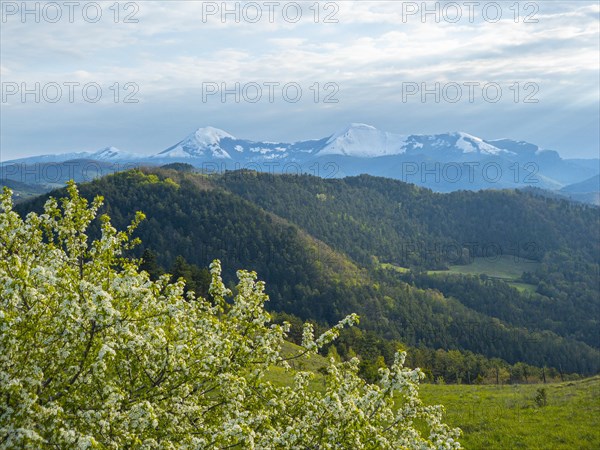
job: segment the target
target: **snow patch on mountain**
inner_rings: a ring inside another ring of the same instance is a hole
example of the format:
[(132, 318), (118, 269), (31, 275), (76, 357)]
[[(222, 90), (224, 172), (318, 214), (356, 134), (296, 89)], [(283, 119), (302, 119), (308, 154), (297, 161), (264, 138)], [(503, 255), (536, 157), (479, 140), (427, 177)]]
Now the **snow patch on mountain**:
[(484, 141), (494, 146), (511, 152), (515, 154), (525, 156), (529, 155), (532, 156), (536, 155), (540, 155), (544, 153), (552, 152), (554, 151), (550, 150), (544, 149), (534, 144), (524, 141), (520, 141), (504, 138), (500, 139)]
[[(224, 138), (236, 139), (235, 137), (228, 133), (220, 129), (209, 126), (208, 127), (200, 128), (193, 133), (193, 138), (198, 144), (207, 146), (211, 145), (215, 145), (219, 144), (220, 140)], [(192, 137), (192, 135), (187, 137), (189, 138)]]
[(113, 161), (129, 159), (134, 160), (140, 158), (141, 156), (137, 154), (123, 151), (113, 146), (109, 146), (92, 153), (90, 153), (88, 157), (91, 159), (103, 161)]
[(8, 162), (14, 163), (21, 162), (30, 164), (37, 163), (49, 163), (64, 162), (74, 160), (78, 160), (87, 159), (99, 161), (114, 161), (137, 160), (143, 158), (143, 156), (135, 153), (122, 151), (115, 147), (111, 146), (94, 151), (88, 151), (61, 153), (45, 155), (34, 156), (16, 159)]
[(331, 136), (326, 143), (325, 147), (318, 152), (318, 156), (331, 155), (341, 155), (365, 158), (394, 155), (400, 154), (404, 152), (405, 136), (381, 131), (370, 125), (359, 123), (353, 123), (346, 127)]
[(455, 144), (455, 146), (462, 150), (464, 154), (465, 153), (480, 153), (493, 155), (497, 155), (508, 152), (508, 150), (501, 149), (494, 146), (475, 136), (463, 132), (453, 133), (458, 139)]
[(230, 134), (220, 129), (208, 126), (198, 129), (194, 132), (178, 143), (154, 156), (154, 158), (187, 158), (210, 157), (220, 159), (231, 159), (230, 155), (221, 145), (221, 140), (226, 139), (236, 140), (236, 138)]

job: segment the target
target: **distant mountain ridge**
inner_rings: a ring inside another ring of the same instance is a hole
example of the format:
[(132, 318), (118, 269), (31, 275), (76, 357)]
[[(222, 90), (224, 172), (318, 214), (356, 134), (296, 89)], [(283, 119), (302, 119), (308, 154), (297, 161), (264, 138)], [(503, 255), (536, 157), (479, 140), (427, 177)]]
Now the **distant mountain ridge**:
[(569, 193), (578, 193), (597, 192), (600, 188), (600, 174), (595, 176), (581, 182), (577, 183), (564, 187), (561, 191)]
[(570, 198), (581, 202), (594, 204), (596, 205), (600, 205), (600, 175), (595, 175), (595, 176), (580, 182), (565, 186), (560, 191), (560, 193)]
[[(442, 192), (496, 188), (534, 187), (556, 191), (568, 185), (578, 183), (596, 175), (600, 172), (598, 159), (564, 159), (555, 151), (541, 148), (533, 143), (508, 139), (486, 140), (464, 132), (450, 132), (432, 135), (405, 135), (386, 132), (364, 123), (353, 123), (324, 138), (292, 142), (274, 142), (240, 139), (225, 131), (211, 126), (199, 128), (175, 144), (153, 155), (143, 155), (108, 147), (92, 152), (81, 152), (27, 157), (5, 162), (3, 166), (20, 163), (25, 165), (59, 163), (76, 160), (89, 160), (107, 163), (149, 165), (160, 165), (176, 162), (185, 162), (209, 172), (247, 168), (260, 171), (285, 173), (296, 172), (309, 173), (326, 177), (343, 177), (364, 173), (398, 179)], [(7, 170), (2, 170), (2, 178), (14, 179), (18, 171), (11, 177)]]
[(73, 152), (58, 154), (51, 154), (19, 158), (5, 162), (5, 164), (12, 163), (37, 163), (58, 162), (62, 162), (81, 159), (85, 159), (101, 161), (131, 161), (145, 158), (137, 153), (123, 151), (113, 146), (108, 146), (92, 152), (87, 151), (77, 152)]

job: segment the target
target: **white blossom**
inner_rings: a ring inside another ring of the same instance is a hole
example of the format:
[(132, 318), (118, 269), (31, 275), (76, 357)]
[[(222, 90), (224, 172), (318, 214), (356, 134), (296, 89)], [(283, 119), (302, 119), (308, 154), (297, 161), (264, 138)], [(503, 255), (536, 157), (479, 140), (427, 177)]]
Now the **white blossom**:
[[(68, 199), (46, 201), (43, 215), (30, 214), (23, 220), (13, 211), (9, 189), (0, 198), (0, 448), (207, 449), (228, 447), (251, 448), (458, 449), (459, 431), (442, 424), (442, 407), (423, 405), (418, 396), (418, 384), (423, 372), (403, 367), (405, 355), (400, 352), (391, 368), (382, 369), (379, 384), (368, 384), (358, 376), (358, 359), (337, 364), (332, 358), (323, 377), (324, 390), (313, 390), (309, 384), (315, 373), (289, 371), (294, 386), (281, 386), (265, 381), (265, 375), (276, 366), (290, 368), (281, 351), (290, 324), (274, 325), (264, 306), (268, 298), (254, 272), (238, 271), (238, 284), (233, 293), (222, 282), (220, 261), (211, 263), (212, 282), (208, 300), (184, 293), (184, 282), (170, 283), (167, 275), (154, 282), (131, 261), (120, 258), (136, 241), (130, 237), (143, 215), (139, 214), (125, 233), (116, 231), (106, 216), (101, 217), (102, 236), (91, 243), (86, 232), (102, 204), (99, 197), (89, 205), (71, 182)], [(311, 324), (305, 325), (302, 348), (295, 357), (314, 353), (338, 337), (341, 328), (359, 322), (353, 314), (316, 339)], [(429, 429), (424, 435), (411, 424), (420, 419)]]

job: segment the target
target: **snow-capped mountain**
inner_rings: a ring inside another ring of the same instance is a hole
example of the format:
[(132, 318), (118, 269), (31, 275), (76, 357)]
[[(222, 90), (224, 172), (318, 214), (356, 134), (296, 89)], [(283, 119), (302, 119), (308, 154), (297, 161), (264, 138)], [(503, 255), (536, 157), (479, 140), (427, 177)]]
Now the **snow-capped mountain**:
[(354, 123), (333, 134), (327, 141), (325, 146), (317, 153), (319, 156), (336, 155), (350, 156), (364, 158), (394, 155), (404, 153), (404, 148), (406, 141), (406, 136), (381, 131), (370, 125), (358, 123)]
[(140, 158), (141, 155), (130, 152), (123, 151), (113, 146), (109, 146), (92, 153), (87, 156), (87, 158), (96, 160), (105, 161), (135, 160)]
[(410, 135), (396, 134), (379, 130), (370, 125), (359, 123), (352, 123), (329, 136), (319, 139), (294, 142), (290, 143), (282, 142), (255, 141), (237, 138), (225, 131), (211, 126), (199, 128), (172, 146), (151, 156), (122, 151), (114, 147), (108, 147), (92, 152), (81, 152), (36, 156), (14, 160), (9, 162), (58, 162), (76, 159), (90, 159), (106, 161), (131, 161), (136, 160), (159, 163), (163, 160), (173, 161), (178, 160), (218, 160), (253, 161), (286, 160), (299, 161), (319, 157), (340, 156), (354, 158), (375, 158), (402, 155), (420, 155), (445, 159), (464, 156), (471, 157), (501, 156), (510, 158), (542, 156), (561, 159), (555, 151), (543, 150), (534, 144), (506, 139), (496, 140), (487, 140), (462, 132), (453, 132), (431, 135)]
[(112, 146), (108, 146), (95, 151), (70, 152), (68, 153), (51, 154), (28, 157), (8, 161), (4, 164), (17, 163), (24, 163), (28, 164), (41, 163), (56, 163), (82, 159), (100, 161), (131, 161), (143, 158), (143, 156), (138, 154), (124, 151)]
[(325, 147), (317, 153), (321, 156), (330, 155), (339, 155), (368, 158), (404, 154), (431, 154), (443, 152), (445, 156), (452, 156), (469, 154), (498, 155), (511, 152), (507, 150), (493, 145), (475, 136), (462, 132), (453, 132), (435, 135), (408, 135), (395, 134), (381, 131), (369, 125), (354, 123), (329, 138)]
[(151, 157), (152, 160), (175, 159), (226, 160), (248, 162), (279, 160), (290, 158), (294, 160), (313, 154), (323, 147), (322, 140), (311, 141), (313, 140), (292, 143), (260, 142), (236, 138), (223, 130), (209, 126), (200, 128), (176, 144)]
[(231, 157), (227, 151), (221, 147), (221, 140), (235, 140), (235, 137), (224, 131), (213, 127), (207, 127), (198, 129), (181, 141), (156, 155), (151, 158), (163, 159), (161, 158), (202, 158), (231, 159)]
[[(113, 147), (108, 147), (92, 152), (81, 152), (36, 156), (2, 163), (6, 168), (12, 163), (30, 164), (61, 163), (76, 160), (93, 160), (106, 164), (131, 168), (131, 164), (160, 165), (175, 162), (186, 162), (204, 170), (232, 170), (243, 168), (268, 171), (279, 170), (289, 173), (290, 170), (336, 177), (365, 173), (399, 179), (441, 191), (464, 189), (504, 188), (528, 186), (556, 190), (598, 174), (599, 160), (563, 160), (558, 153), (527, 142), (508, 139), (486, 140), (464, 132), (452, 132), (430, 135), (389, 133), (363, 123), (353, 123), (328, 136), (318, 139), (293, 142), (256, 141), (238, 138), (223, 130), (209, 126), (199, 128), (172, 146), (153, 155), (143, 155), (122, 151)], [(11, 173), (13, 178), (24, 170), (4, 170), (4, 177)], [(69, 170), (74, 165), (69, 162)]]
[(503, 139), (490, 140), (484, 141), (487, 143), (498, 148), (509, 151), (515, 154), (526, 156), (538, 156), (544, 153), (549, 154), (554, 154), (558, 156), (558, 153), (552, 150), (543, 149), (538, 146), (534, 144), (523, 141), (517, 141), (505, 138)]
[(503, 155), (507, 156), (512, 153), (508, 150), (497, 147), (487, 142), (482, 139), (464, 132), (450, 132), (448, 133), (433, 135), (412, 135), (407, 137), (404, 146), (407, 154), (426, 154), (446, 157), (450, 156), (467, 155), (470, 157), (481, 156), (488, 156), (492, 155), (497, 156)]
[(212, 127), (199, 128), (180, 142), (153, 156), (153, 159), (199, 158), (256, 161), (292, 158), (294, 160), (301, 160), (312, 157), (341, 156), (360, 158), (373, 158), (404, 154), (438, 154), (443, 153), (446, 157), (466, 154), (489, 155), (511, 154), (510, 150), (495, 146), (477, 137), (461, 132), (456, 132), (434, 135), (403, 135), (381, 131), (370, 125), (359, 123), (352, 123), (326, 138), (290, 143), (259, 142), (236, 138), (225, 131)]

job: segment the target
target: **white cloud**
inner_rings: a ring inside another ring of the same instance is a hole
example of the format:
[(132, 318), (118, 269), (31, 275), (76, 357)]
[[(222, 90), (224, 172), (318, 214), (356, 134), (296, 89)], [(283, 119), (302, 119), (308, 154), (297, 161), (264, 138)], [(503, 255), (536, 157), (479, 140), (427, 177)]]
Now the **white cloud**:
[[(4, 82), (95, 81), (107, 87), (114, 83), (136, 82), (148, 114), (158, 118), (166, 104), (174, 110), (196, 111), (201, 118), (208, 105), (190, 105), (188, 99), (199, 95), (203, 82), (294, 81), (308, 85), (314, 82), (337, 81), (344, 102), (338, 106), (318, 105), (296, 105), (297, 110), (315, 116), (323, 112), (329, 118), (343, 107), (346, 114), (360, 116), (365, 102), (376, 103), (382, 114), (392, 114), (406, 106), (396, 102), (402, 82), (534, 81), (540, 84), (540, 98), (545, 100), (545, 115), (559, 114), (551, 110), (556, 104), (587, 105), (597, 100), (599, 63), (598, 4), (571, 2), (543, 2), (536, 13), (537, 23), (515, 23), (505, 8), (505, 19), (493, 24), (478, 17), (473, 23), (463, 19), (458, 23), (422, 23), (419, 16), (403, 17), (400, 2), (340, 2), (335, 17), (339, 23), (315, 23), (312, 3), (303, 3), (303, 19), (296, 24), (283, 20), (280, 9), (276, 11), (274, 24), (265, 19), (258, 23), (222, 21), (219, 15), (202, 20), (202, 2), (139, 2), (138, 24), (115, 23), (105, 8), (102, 22), (91, 24), (79, 19), (72, 23), (23, 23), (19, 20), (8, 20), (1, 28), (2, 62), (0, 69)], [(251, 121), (260, 116), (249, 107), (222, 105), (223, 111), (237, 107), (239, 112), (232, 120)], [(275, 103), (261, 115), (283, 119), (291, 106)], [(54, 118), (72, 118), (73, 104), (53, 109)], [(488, 115), (510, 114), (498, 106), (480, 105)], [(26, 104), (10, 109), (41, 114), (39, 106)], [(3, 129), (1, 133), (13, 143), (20, 142), (16, 131)], [(4, 123), (23, 121), (23, 114), (7, 118)], [(327, 12), (322, 1), (319, 17), (322, 22)], [(448, 129), (449, 123), (438, 117), (440, 129)], [(150, 129), (157, 130), (160, 124), (151, 124)], [(96, 115), (106, 111), (98, 106)], [(459, 128), (469, 131), (467, 124)]]

